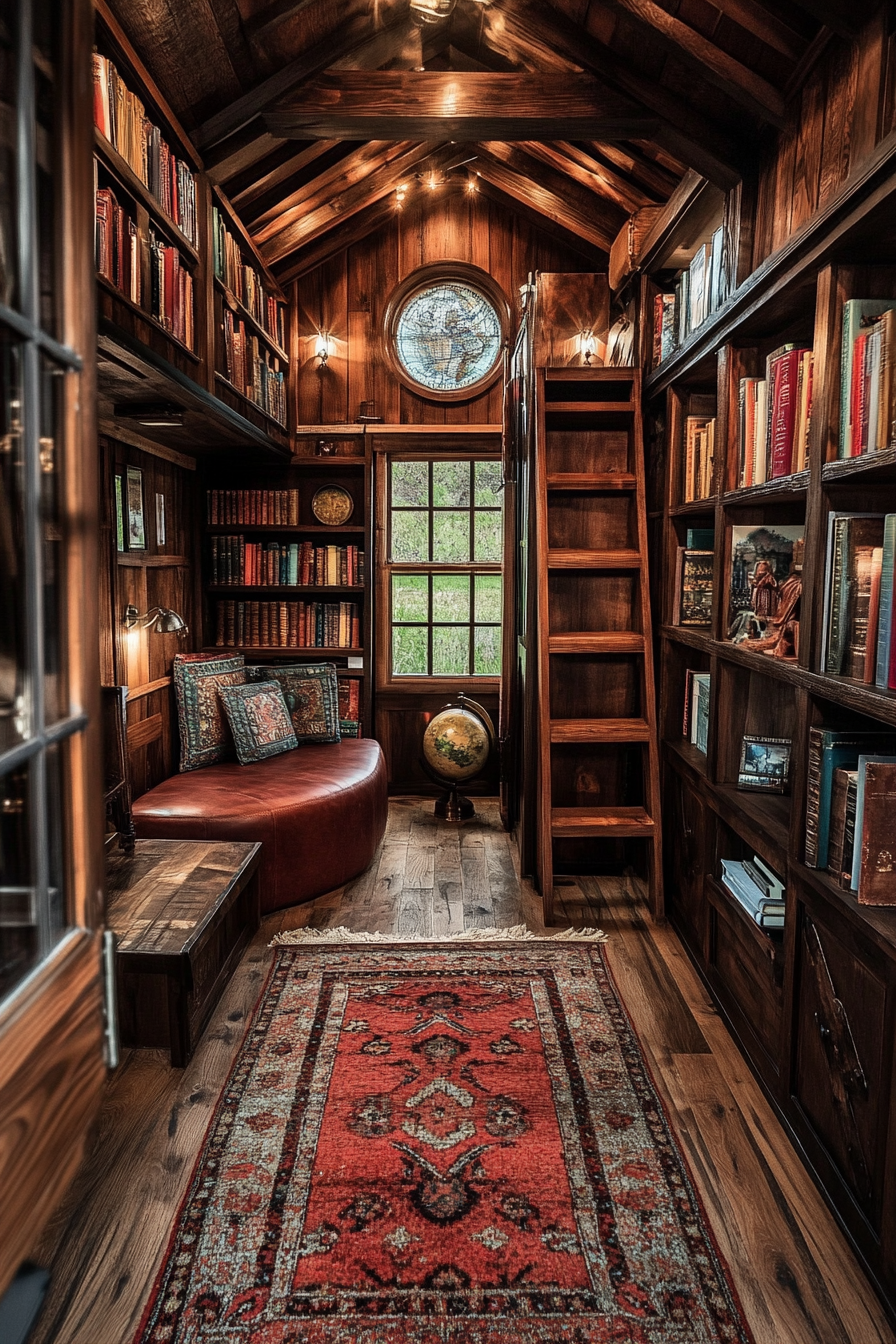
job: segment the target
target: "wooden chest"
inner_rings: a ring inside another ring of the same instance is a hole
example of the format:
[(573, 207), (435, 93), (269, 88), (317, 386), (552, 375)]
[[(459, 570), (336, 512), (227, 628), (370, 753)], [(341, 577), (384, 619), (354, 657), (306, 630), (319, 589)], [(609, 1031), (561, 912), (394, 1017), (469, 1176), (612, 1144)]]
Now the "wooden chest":
[(137, 840), (134, 854), (110, 853), (107, 863), (108, 924), (117, 936), (117, 975), (120, 1034), (123, 1045), (169, 1048), (172, 1065), (182, 1068), (189, 1060), (223, 990), (260, 921), (257, 877), (261, 846), (253, 843), (158, 840)]

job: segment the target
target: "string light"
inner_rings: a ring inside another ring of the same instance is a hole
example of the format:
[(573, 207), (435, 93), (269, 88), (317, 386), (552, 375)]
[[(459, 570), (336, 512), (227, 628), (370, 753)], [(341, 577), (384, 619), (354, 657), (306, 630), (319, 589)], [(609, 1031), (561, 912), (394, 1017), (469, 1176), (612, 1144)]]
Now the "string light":
[[(415, 181), (428, 191), (433, 192), (449, 184), (449, 179), (475, 160), (476, 155), (444, 170), (432, 170), (415, 174), (413, 178), (401, 181), (395, 188), (395, 204), (397, 209), (401, 210)], [(476, 179), (472, 173), (466, 175), (465, 189), (468, 194), (475, 194), (478, 190)]]

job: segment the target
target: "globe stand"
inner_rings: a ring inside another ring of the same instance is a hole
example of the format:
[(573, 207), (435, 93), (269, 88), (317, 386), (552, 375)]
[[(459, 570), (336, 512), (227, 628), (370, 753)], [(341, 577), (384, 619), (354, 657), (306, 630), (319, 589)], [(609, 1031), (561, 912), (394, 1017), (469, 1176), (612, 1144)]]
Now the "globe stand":
[(467, 820), (475, 815), (475, 807), (469, 798), (459, 795), (456, 784), (451, 786), (452, 787), (437, 798), (434, 805), (434, 815), (450, 822), (461, 822)]

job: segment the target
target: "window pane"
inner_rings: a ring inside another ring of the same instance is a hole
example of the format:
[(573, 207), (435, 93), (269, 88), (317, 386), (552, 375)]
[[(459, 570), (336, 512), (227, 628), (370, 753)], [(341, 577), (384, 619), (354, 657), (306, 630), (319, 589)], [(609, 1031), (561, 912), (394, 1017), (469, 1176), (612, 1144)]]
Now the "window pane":
[(33, 812), (28, 766), (0, 778), (0, 997), (4, 996), (34, 966), (39, 954), (39, 935), (36, 894), (32, 869), (30, 830)]
[(467, 675), (469, 671), (469, 627), (434, 627), (432, 632), (433, 650), (433, 675)]
[(434, 462), (433, 467), (433, 505), (437, 507), (470, 507), (470, 461), (453, 461), (451, 462)]
[(41, 520), (43, 541), (44, 587), (44, 671), (45, 719), (48, 724), (67, 714), (67, 702), (63, 683), (62, 632), (63, 577), (61, 572), (63, 556), (62, 509), (59, 495), (62, 466), (62, 437), (64, 422), (65, 375), (61, 369), (43, 359), (42, 372), (41, 440), (40, 444)]
[(429, 479), (428, 462), (410, 462), (393, 462), (392, 467), (392, 506), (429, 506)]
[(433, 620), (439, 622), (457, 623), (461, 622), (469, 624), (470, 619), (470, 581), (468, 575), (452, 575), (434, 574), (433, 579)]
[(410, 675), (428, 675), (427, 656), (428, 632), (427, 627), (393, 627), (393, 672), (395, 676)]
[(470, 561), (470, 516), (468, 512), (445, 511), (433, 514), (433, 561), (445, 563), (461, 563)]
[(21, 348), (0, 330), (0, 750), (8, 748), (30, 732), (25, 694), (25, 554), (23, 530), (24, 446), (21, 429)]
[(486, 512), (477, 510), (475, 514), (475, 560), (484, 563), (500, 563), (502, 556), (502, 518), (500, 512)]
[(500, 507), (502, 502), (500, 491), (502, 470), (501, 463), (496, 461), (477, 461), (475, 465), (475, 504), (481, 506)]
[(429, 520), (431, 515), (427, 511), (413, 510), (392, 512), (392, 560), (396, 562), (417, 562), (429, 560)]
[(428, 575), (392, 574), (392, 620), (396, 622), (427, 622), (429, 618), (428, 599)]
[(17, 95), (17, 71), (15, 21), (15, 6), (8, 6), (0, 10), (0, 301), (9, 307), (16, 307), (18, 303), (16, 276), (17, 236), (15, 224), (17, 207), (15, 114)]
[(474, 632), (474, 642), (475, 674), (499, 676), (501, 671), (501, 626), (478, 626)]
[(46, 753), (46, 791), (48, 862), (48, 899), (46, 931), (50, 947), (57, 942), (67, 926), (65, 891), (66, 884), (64, 855), (66, 851), (64, 841), (65, 818), (63, 780), (63, 752), (68, 749), (64, 744), (49, 747)]
[(502, 579), (500, 575), (477, 575), (475, 579), (475, 608), (474, 619), (478, 622), (493, 622), (500, 623), (502, 619)]

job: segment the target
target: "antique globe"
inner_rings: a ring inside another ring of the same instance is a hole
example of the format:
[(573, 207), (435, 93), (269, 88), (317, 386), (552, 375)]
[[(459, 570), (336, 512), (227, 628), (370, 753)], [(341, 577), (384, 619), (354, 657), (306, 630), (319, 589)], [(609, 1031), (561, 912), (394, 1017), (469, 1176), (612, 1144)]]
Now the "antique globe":
[(486, 769), (495, 746), (495, 734), (491, 718), (483, 707), (461, 694), (456, 702), (445, 706), (428, 724), (424, 734), (422, 747), (424, 763), (431, 776), (448, 787), (446, 792), (436, 801), (435, 814), (450, 820), (463, 820), (475, 814), (470, 799), (458, 796), (458, 785), (470, 782)]

